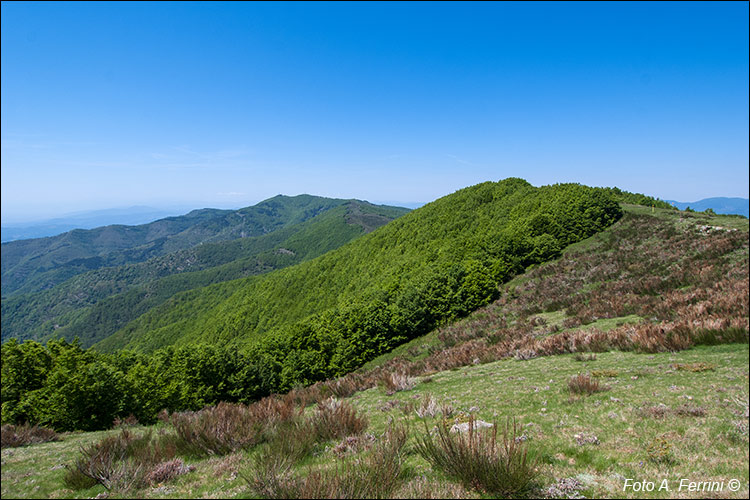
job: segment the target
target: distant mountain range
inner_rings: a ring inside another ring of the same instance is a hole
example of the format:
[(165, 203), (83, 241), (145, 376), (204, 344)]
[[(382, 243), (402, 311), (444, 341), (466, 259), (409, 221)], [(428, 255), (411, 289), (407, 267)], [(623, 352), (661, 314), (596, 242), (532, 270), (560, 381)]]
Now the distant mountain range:
[(145, 224), (166, 217), (180, 215), (185, 212), (178, 210), (167, 210), (144, 206), (134, 206), (133, 207), (106, 209), (73, 213), (51, 219), (29, 222), (3, 223), (1, 230), (2, 242), (6, 242), (24, 239), (39, 238), (57, 235), (75, 229), (91, 229), (112, 224), (129, 225)]
[(374, 205), (358, 200), (346, 200), (300, 195), (295, 197), (277, 196), (253, 206), (237, 210), (203, 209), (137, 226), (113, 225), (87, 230), (77, 229), (57, 236), (2, 243), (2, 338), (11, 337), (41, 339), (50, 334), (72, 338), (78, 336), (86, 346), (109, 335), (129, 321), (160, 304), (179, 292), (278, 269), (316, 257), (380, 226), (409, 211), (405, 208)]
[(665, 200), (669, 203), (681, 210), (683, 210), (689, 207), (696, 211), (703, 211), (710, 208), (718, 214), (735, 214), (742, 215), (746, 217), (750, 217), (750, 200), (744, 198), (712, 197), (693, 202), (680, 202), (672, 200)]

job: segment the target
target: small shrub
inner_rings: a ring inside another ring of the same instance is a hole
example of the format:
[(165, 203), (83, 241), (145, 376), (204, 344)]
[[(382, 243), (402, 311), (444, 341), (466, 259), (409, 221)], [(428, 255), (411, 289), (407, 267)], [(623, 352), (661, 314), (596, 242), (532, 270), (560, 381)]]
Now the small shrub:
[(132, 413), (123, 419), (119, 418), (121, 417), (116, 417), (113, 422), (113, 428), (126, 427), (132, 427), (138, 425), (139, 423), (136, 417)]
[(671, 465), (675, 463), (675, 459), (672, 453), (672, 445), (666, 437), (661, 436), (654, 439), (646, 446), (647, 457), (650, 462), (657, 464), (664, 464)]
[(291, 458), (280, 453), (275, 452), (272, 447), (266, 445), (255, 457), (247, 474), (239, 474), (250, 486), (256, 493), (265, 498), (295, 498), (294, 492), (295, 482), (291, 472), (294, 462)]
[(727, 439), (732, 443), (738, 445), (743, 445), (747, 446), (748, 442), (749, 427), (747, 420), (736, 420), (731, 423), (728, 431), (724, 433)]
[(609, 389), (609, 387), (600, 385), (599, 381), (590, 377), (592, 376), (579, 374), (578, 375), (571, 377), (568, 382), (568, 389), (571, 394), (588, 395), (604, 391)]
[(441, 412), (440, 405), (434, 400), (430, 394), (425, 394), (421, 401), (420, 405), (414, 410), (419, 418), (434, 417)]
[(569, 328), (573, 328), (581, 325), (581, 320), (577, 317), (568, 317), (563, 320), (562, 325), (563, 327), (567, 329)]
[(532, 349), (520, 349), (515, 351), (514, 355), (514, 359), (520, 361), (527, 360), (535, 358), (539, 355), (536, 350)]
[(340, 443), (333, 447), (331, 451), (337, 456), (341, 457), (346, 455), (355, 454), (371, 448), (375, 441), (375, 437), (371, 434), (368, 433), (360, 436), (349, 436), (344, 438)]
[(163, 423), (168, 424), (170, 423), (170, 415), (168, 410), (166, 409), (162, 409), (157, 415), (157, 419)]
[(476, 493), (473, 494), (465, 489), (461, 485), (445, 481), (437, 482), (433, 480), (428, 480), (424, 475), (411, 480), (405, 484), (394, 493), (392, 498), (409, 499), (455, 499), (476, 498)]
[(270, 448), (296, 462), (309, 455), (313, 450), (320, 435), (320, 432), (314, 428), (315, 424), (309, 420), (296, 420), (287, 422), (276, 429), (272, 437), (268, 440)]
[(91, 481), (84, 480), (81, 476), (85, 476), (102, 485), (108, 490), (127, 492), (143, 487), (149, 482), (149, 471), (159, 463), (174, 459), (175, 449), (170, 446), (163, 446), (160, 440), (153, 438), (151, 432), (140, 435), (136, 435), (124, 427), (119, 434), (106, 437), (97, 443), (85, 448), (81, 448), (81, 454), (75, 462), (76, 472), (69, 471), (65, 478), (66, 484), (82, 488), (90, 487)]
[(66, 488), (76, 491), (87, 489), (99, 484), (97, 480), (83, 473), (75, 466), (65, 465), (66, 471), (63, 477), (63, 483)]
[(639, 415), (644, 418), (652, 418), (659, 419), (664, 417), (670, 412), (670, 408), (666, 405), (660, 402), (658, 405), (639, 408), (638, 411)]
[(146, 476), (146, 482), (152, 485), (159, 484), (170, 480), (178, 476), (194, 470), (195, 466), (188, 466), (184, 464), (183, 460), (179, 458), (160, 463), (153, 467)]
[(22, 446), (60, 440), (59, 435), (53, 430), (45, 427), (41, 427), (34, 425), (32, 426), (27, 423), (22, 425), (5, 424), (0, 427), (0, 446), (1, 448)]
[(594, 353), (579, 353), (581, 352), (574, 354), (574, 360), (577, 361), (582, 362), (595, 361), (596, 359), (596, 354)]
[(671, 367), (672, 369), (680, 371), (700, 372), (707, 371), (715, 371), (716, 365), (711, 364), (703, 362), (697, 362), (695, 363), (682, 363), (672, 364)]
[(544, 492), (546, 498), (585, 498), (581, 495), (581, 491), (586, 487), (578, 479), (570, 477), (572, 478), (562, 478), (555, 484), (547, 488)]
[(583, 432), (585, 433), (575, 434), (574, 438), (579, 446), (583, 446), (588, 444), (597, 445), (601, 444), (598, 437), (592, 434)]
[(386, 395), (391, 395), (396, 392), (413, 389), (418, 384), (418, 379), (407, 375), (403, 373), (387, 373), (383, 374), (380, 380), (385, 389)]
[(355, 435), (364, 432), (368, 425), (368, 418), (358, 416), (355, 409), (345, 402), (337, 400), (334, 397), (319, 403), (315, 413), (310, 417), (311, 428), (310, 432), (315, 436), (316, 440), (321, 441)]
[(518, 496), (529, 492), (539, 473), (537, 468), (538, 460), (528, 455), (527, 441), (517, 439), (520, 428), (515, 421), (507, 421), (498, 447), (497, 432), (497, 424), (488, 429), (476, 430), (471, 416), (467, 433), (451, 433), (445, 422), (437, 426), (436, 437), (431, 436), (429, 431), (417, 438), (416, 451), (434, 467), (459, 480), (465, 487), (495, 495), (508, 496)]
[(410, 499), (455, 499), (478, 498), (477, 494), (469, 491), (459, 484), (446, 481), (441, 481), (429, 480), (424, 476), (420, 476), (409, 481), (396, 491), (391, 498)]
[(174, 413), (169, 417), (176, 434), (175, 445), (182, 454), (191, 455), (200, 457), (215, 455), (222, 455), (258, 444), (263, 438), (264, 424), (275, 420), (277, 415), (265, 407), (257, 406), (252, 409), (244, 405), (227, 403), (222, 402), (213, 407), (206, 408), (198, 412), (190, 412)]
[(682, 416), (698, 417), (702, 417), (706, 415), (706, 409), (702, 407), (686, 403), (681, 405), (674, 410), (675, 414)]

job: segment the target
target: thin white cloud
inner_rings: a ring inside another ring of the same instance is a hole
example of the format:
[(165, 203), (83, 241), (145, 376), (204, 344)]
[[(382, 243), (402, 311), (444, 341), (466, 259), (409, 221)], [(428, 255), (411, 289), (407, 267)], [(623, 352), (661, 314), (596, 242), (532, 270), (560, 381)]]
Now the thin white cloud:
[(446, 154), (447, 157), (450, 158), (460, 164), (470, 166), (475, 166), (474, 164), (464, 159), (458, 157), (458, 156), (450, 154)]

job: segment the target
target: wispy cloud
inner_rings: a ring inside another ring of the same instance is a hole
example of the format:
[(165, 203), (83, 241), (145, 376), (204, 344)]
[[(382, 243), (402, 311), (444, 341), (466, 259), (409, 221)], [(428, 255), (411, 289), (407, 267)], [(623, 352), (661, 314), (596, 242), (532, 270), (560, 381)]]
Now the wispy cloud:
[(455, 155), (450, 154), (446, 154), (447, 157), (451, 159), (460, 164), (468, 166), (474, 166), (476, 165), (472, 163)]

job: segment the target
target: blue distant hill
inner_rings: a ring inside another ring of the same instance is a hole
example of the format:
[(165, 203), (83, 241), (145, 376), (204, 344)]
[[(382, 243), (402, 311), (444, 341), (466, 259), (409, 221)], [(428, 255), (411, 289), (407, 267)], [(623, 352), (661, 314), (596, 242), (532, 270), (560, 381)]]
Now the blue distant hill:
[(74, 213), (65, 215), (58, 218), (40, 221), (24, 223), (3, 223), (1, 230), (1, 238), (3, 243), (22, 239), (38, 238), (58, 235), (73, 229), (91, 229), (112, 224), (135, 225), (148, 223), (166, 217), (178, 215), (187, 211), (171, 210), (173, 211), (143, 206), (133, 206), (135, 207), (107, 209)]
[(708, 198), (693, 202), (681, 202), (670, 200), (665, 201), (682, 210), (688, 207), (696, 211), (703, 211), (709, 208), (718, 214), (738, 214), (746, 217), (750, 217), (750, 200), (743, 198), (716, 197), (712, 198)]

